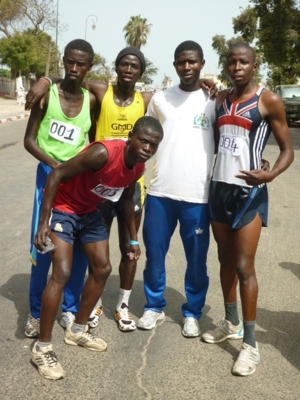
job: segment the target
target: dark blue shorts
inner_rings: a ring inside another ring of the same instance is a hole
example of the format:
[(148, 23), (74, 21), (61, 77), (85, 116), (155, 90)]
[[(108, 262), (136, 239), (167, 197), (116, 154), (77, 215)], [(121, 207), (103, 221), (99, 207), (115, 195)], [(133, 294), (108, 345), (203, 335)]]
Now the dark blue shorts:
[(249, 187), (221, 182), (211, 181), (210, 185), (209, 204), (210, 216), (212, 220), (230, 225), (232, 229), (239, 229), (249, 224), (259, 212), (263, 226), (267, 226), (268, 212), (268, 195), (266, 184), (261, 187)]
[(88, 214), (79, 215), (75, 214), (67, 213), (53, 209), (50, 221), (50, 227), (53, 233), (66, 242), (73, 245), (76, 241), (76, 245), (83, 245), (88, 243), (92, 243), (108, 239), (108, 230), (101, 212), (97, 210)]
[[(135, 190), (133, 198), (135, 210), (135, 217), (139, 215), (142, 212), (145, 200), (146, 193), (146, 189), (144, 185), (144, 182), (137, 181), (136, 183)], [(120, 202), (113, 202), (108, 200), (98, 204), (97, 208), (102, 212), (104, 218), (112, 219), (116, 217), (119, 213), (122, 213), (119, 203)]]

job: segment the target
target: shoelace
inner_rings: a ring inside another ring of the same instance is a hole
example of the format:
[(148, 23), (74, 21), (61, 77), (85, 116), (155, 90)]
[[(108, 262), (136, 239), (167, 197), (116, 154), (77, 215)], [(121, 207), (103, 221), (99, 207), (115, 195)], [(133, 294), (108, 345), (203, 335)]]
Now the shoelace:
[(251, 361), (255, 361), (256, 359), (256, 357), (252, 352), (250, 347), (247, 347), (243, 346), (239, 355), (238, 360), (244, 362)]
[(44, 354), (44, 355), (46, 359), (46, 361), (49, 367), (54, 367), (56, 366), (58, 361), (57, 362), (57, 357), (54, 351), (49, 351), (45, 353)]

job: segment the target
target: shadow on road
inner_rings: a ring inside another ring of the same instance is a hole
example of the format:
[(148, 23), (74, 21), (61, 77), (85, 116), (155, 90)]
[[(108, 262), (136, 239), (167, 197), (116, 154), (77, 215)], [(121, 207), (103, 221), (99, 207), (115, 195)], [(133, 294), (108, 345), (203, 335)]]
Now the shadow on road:
[(300, 264), (285, 262), (281, 262), (283, 263), (279, 263), (279, 266), (284, 269), (289, 270), (299, 279), (300, 279)]

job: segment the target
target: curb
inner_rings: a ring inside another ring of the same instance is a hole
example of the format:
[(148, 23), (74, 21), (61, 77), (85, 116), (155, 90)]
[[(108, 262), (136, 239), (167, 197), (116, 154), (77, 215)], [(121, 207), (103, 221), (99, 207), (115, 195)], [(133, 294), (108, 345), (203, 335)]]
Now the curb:
[(17, 120), (21, 120), (21, 119), (29, 117), (30, 113), (29, 112), (27, 113), (11, 117), (1, 118), (0, 120), (0, 124), (8, 122), (12, 122)]

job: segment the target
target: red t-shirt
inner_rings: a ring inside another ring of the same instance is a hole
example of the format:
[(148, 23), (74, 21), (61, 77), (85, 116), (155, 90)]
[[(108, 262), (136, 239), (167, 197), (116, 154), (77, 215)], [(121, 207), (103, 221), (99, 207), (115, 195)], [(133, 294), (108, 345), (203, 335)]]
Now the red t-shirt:
[(96, 172), (92, 171), (91, 169), (79, 174), (68, 181), (61, 184), (57, 195), (53, 204), (53, 208), (64, 212), (76, 214), (87, 214), (95, 210), (97, 204), (106, 200), (118, 201), (124, 189), (143, 174), (144, 168), (144, 163), (138, 163), (131, 169), (127, 168), (124, 161), (124, 150), (126, 145), (125, 141), (116, 139), (107, 141), (97, 141), (90, 144), (83, 149), (82, 152), (87, 151), (90, 147), (96, 143), (100, 143), (104, 145), (108, 152), (108, 161), (102, 169)]

